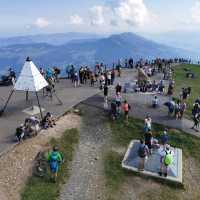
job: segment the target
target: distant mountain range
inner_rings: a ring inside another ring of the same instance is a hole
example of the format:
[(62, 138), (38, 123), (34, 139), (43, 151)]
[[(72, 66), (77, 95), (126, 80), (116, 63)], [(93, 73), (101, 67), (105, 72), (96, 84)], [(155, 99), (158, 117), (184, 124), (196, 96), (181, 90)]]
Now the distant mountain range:
[(132, 33), (125, 33), (113, 35), (108, 37), (91, 34), (77, 34), (69, 33), (67, 39), (65, 34), (60, 34), (36, 36), (29, 36), (18, 39), (10, 38), (2, 43), (0, 38), (0, 70), (9, 66), (15, 67), (18, 72), (23, 64), (26, 57), (30, 56), (38, 67), (43, 66), (47, 67), (50, 66), (58, 66), (63, 67), (69, 64), (82, 65), (80, 64), (91, 65), (98, 61), (111, 65), (116, 62), (121, 59), (132, 57), (135, 59), (153, 59), (157, 57), (167, 58), (176, 57), (187, 57), (196, 55), (192, 52), (176, 48), (169, 47), (169, 46), (160, 44), (144, 38)]
[(84, 33), (72, 32), (68, 32), (70, 33), (65, 33), (47, 34), (43, 34), (35, 35), (23, 36), (4, 38), (0, 38), (0, 47), (2, 47), (19, 44), (24, 44), (41, 43), (45, 43), (53, 45), (60, 45), (65, 44), (71, 41), (76, 40), (82, 40), (95, 39), (102, 38), (102, 35), (100, 35), (89, 33)]

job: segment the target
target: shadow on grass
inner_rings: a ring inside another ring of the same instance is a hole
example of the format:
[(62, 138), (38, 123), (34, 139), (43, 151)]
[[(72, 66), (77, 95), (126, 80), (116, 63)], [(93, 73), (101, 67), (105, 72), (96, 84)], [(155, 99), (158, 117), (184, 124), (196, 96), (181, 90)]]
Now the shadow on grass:
[(58, 175), (57, 181), (56, 183), (52, 183), (50, 179), (50, 172), (48, 171), (46, 176), (41, 178), (39, 177), (31, 176), (28, 180), (24, 189), (21, 195), (21, 199), (24, 200), (56, 200), (59, 195), (60, 189), (62, 184), (64, 184), (69, 176), (69, 164), (73, 158), (73, 154), (75, 147), (79, 140), (79, 134), (77, 129), (71, 129), (66, 131), (65, 131), (63, 135), (60, 139), (52, 139), (49, 145), (52, 147), (54, 146), (58, 146), (59, 150), (63, 154), (65, 161), (60, 167), (60, 169)]

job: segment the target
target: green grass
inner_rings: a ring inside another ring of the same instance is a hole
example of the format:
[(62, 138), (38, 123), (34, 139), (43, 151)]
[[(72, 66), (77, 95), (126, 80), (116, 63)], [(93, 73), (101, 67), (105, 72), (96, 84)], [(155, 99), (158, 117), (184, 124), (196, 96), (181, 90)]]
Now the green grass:
[(65, 161), (64, 164), (61, 165), (56, 183), (52, 183), (50, 179), (50, 174), (48, 174), (48, 176), (41, 178), (33, 176), (31, 176), (28, 180), (24, 189), (21, 195), (21, 199), (24, 200), (56, 200), (59, 194), (60, 188), (62, 184), (64, 184), (69, 176), (69, 164), (73, 158), (73, 154), (75, 147), (79, 140), (79, 133), (77, 129), (72, 129), (65, 131), (63, 135), (60, 139), (52, 139), (50, 143), (50, 147), (56, 146), (55, 145), (59, 147), (59, 150), (63, 153)]
[(119, 183), (122, 183), (124, 181), (125, 175), (124, 171), (120, 165), (122, 158), (118, 153), (111, 151), (105, 156), (105, 163), (104, 168), (105, 174), (107, 178), (106, 186), (110, 189), (109, 193), (112, 193), (112, 191), (116, 191), (118, 190), (120, 185)]
[[(109, 191), (109, 199), (118, 199), (116, 194), (118, 190), (126, 179), (130, 174), (134, 175), (136, 173), (130, 173), (122, 169), (121, 164), (123, 157), (118, 153), (111, 151), (106, 154), (104, 164), (105, 173), (108, 191)], [(112, 144), (116, 147), (127, 147), (131, 140), (143, 138), (143, 126), (144, 122), (141, 120), (130, 118), (128, 126), (124, 122), (124, 120), (120, 119), (114, 122), (110, 122), (110, 126), (112, 131)], [(193, 157), (200, 165), (200, 158), (199, 154), (200, 150), (200, 139), (196, 137), (177, 130), (169, 129), (170, 145), (182, 149), (184, 157), (187, 158), (188, 156)], [(170, 199), (174, 199), (177, 194), (173, 191), (178, 188), (172, 184), (166, 185), (166, 183), (163, 185), (162, 183), (159, 191), (152, 191), (144, 192), (140, 198), (140, 199), (157, 200), (161, 199), (165, 200)], [(157, 124), (153, 124), (153, 136), (159, 139), (165, 127)], [(163, 194), (163, 196), (159, 195), (155, 198), (154, 194), (152, 193)]]
[[(188, 110), (187, 108), (186, 114), (189, 116), (191, 116), (191, 113), (194, 101), (200, 96), (200, 66), (198, 65), (180, 65), (182, 66), (175, 67), (174, 78), (176, 83), (175, 86), (175, 93), (176, 97), (179, 97), (180, 92), (183, 87), (191, 87), (192, 89), (192, 93), (188, 100), (187, 99), (188, 106)], [(191, 69), (191, 72), (195, 73), (197, 77), (194, 79), (190, 79), (186, 77), (186, 73), (188, 73), (183, 69), (186, 68)]]

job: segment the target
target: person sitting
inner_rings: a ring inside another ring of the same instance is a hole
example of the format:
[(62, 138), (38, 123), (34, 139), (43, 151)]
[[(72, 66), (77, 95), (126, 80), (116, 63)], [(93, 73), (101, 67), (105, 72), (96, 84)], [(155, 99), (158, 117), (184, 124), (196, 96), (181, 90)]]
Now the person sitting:
[(16, 131), (15, 135), (16, 133), (16, 137), (19, 143), (24, 139), (25, 133), (25, 129), (24, 124), (22, 124), (18, 127), (17, 127)]
[(40, 128), (39, 127), (40, 122), (39, 121), (36, 117), (32, 116), (33, 117), (27, 118), (26, 117), (24, 125), (25, 129), (25, 137), (32, 137), (37, 135)]
[(46, 129), (50, 127), (52, 128), (55, 124), (56, 126), (55, 120), (53, 116), (49, 111), (43, 119), (42, 122), (42, 126), (45, 130)]
[(157, 108), (159, 105), (159, 100), (157, 96), (156, 95), (152, 101), (152, 106), (153, 108)]

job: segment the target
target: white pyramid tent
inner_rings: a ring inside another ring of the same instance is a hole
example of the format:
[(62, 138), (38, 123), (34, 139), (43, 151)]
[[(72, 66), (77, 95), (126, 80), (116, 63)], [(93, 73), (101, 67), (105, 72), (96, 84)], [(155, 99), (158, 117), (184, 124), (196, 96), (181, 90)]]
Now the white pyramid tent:
[(4, 113), (10, 100), (12, 95), (14, 92), (15, 91), (25, 91), (28, 95), (28, 92), (34, 92), (36, 95), (40, 112), (41, 118), (42, 119), (43, 119), (42, 110), (40, 104), (38, 95), (38, 91), (39, 91), (47, 86), (48, 86), (48, 84), (37, 68), (34, 64), (30, 59), (28, 56), (17, 81), (14, 86), (14, 87), (11, 91), (9, 96), (2, 110), (0, 110), (0, 117)]
[(49, 85), (48, 84), (47, 81), (46, 81), (37, 68), (32, 61), (28, 58), (27, 59), (24, 65), (17, 81), (14, 87), (14, 90), (21, 91), (37, 92)]

